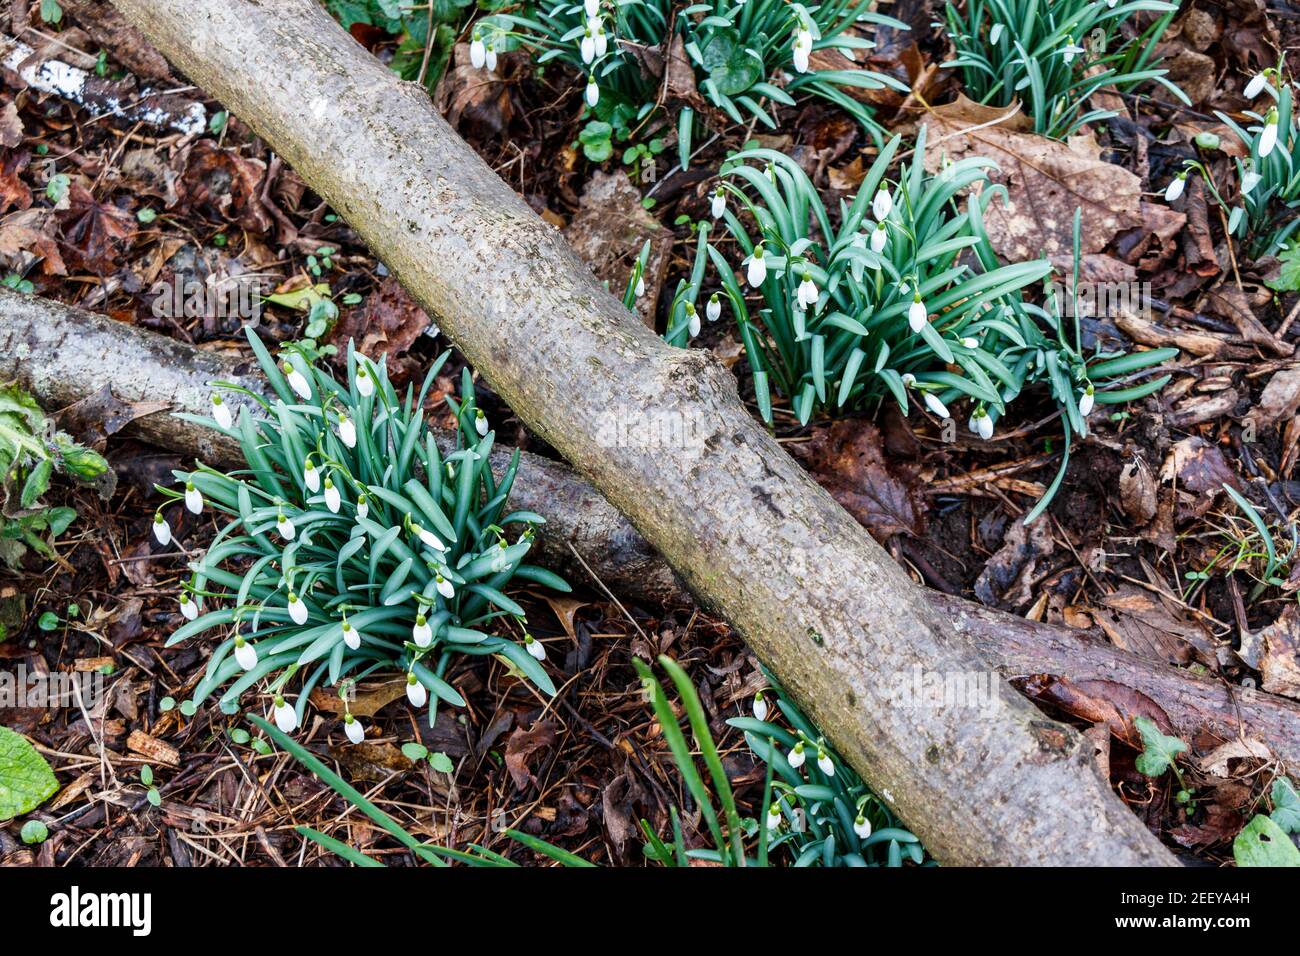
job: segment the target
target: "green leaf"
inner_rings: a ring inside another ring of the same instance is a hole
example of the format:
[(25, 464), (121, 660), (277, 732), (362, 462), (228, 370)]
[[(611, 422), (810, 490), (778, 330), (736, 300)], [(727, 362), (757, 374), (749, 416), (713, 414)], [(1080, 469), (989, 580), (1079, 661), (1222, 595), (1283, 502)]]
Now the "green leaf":
[(45, 493), (48, 488), (53, 470), (53, 461), (47, 458), (36, 464), (29, 474), (21, 492), (20, 504), (22, 508), (32, 508), (40, 497)]
[(447, 754), (439, 752), (430, 755), (429, 760), (430, 765), (434, 770), (444, 773), (452, 773), (454, 770), (454, 764)]
[(1237, 865), (1241, 867), (1300, 867), (1300, 852), (1283, 829), (1268, 816), (1261, 814), (1253, 818), (1234, 840), (1233, 851)]
[(58, 782), (46, 761), (26, 738), (6, 727), (0, 727), (0, 820), (6, 820), (30, 812), (59, 790)]
[(140, 779), (142, 784), (147, 787), (152, 786), (154, 778), (153, 772), (151, 766), (146, 764), (141, 767), (140, 774)]
[(1150, 718), (1138, 717), (1133, 721), (1143, 739), (1144, 749), (1136, 761), (1136, 768), (1143, 774), (1152, 777), (1158, 777), (1174, 766), (1175, 758), (1188, 750), (1188, 745), (1179, 738), (1164, 735)]
[(1271, 790), (1273, 810), (1269, 816), (1281, 829), (1288, 833), (1300, 833), (1300, 797), (1289, 780), (1284, 777), (1279, 777), (1274, 780)]
[(1275, 278), (1266, 280), (1266, 284), (1276, 291), (1300, 291), (1300, 242), (1293, 242), (1280, 252), (1277, 257), (1280, 265), (1279, 275)]
[(613, 147), (611, 140), (613, 129), (609, 123), (598, 120), (593, 120), (585, 125), (579, 134), (579, 141), (583, 147), (584, 154), (589, 161), (597, 163), (602, 163), (612, 155)]
[(24, 844), (31, 845), (40, 844), (48, 838), (48, 828), (45, 823), (38, 820), (27, 820), (20, 831), (20, 837)]
[(413, 762), (417, 762), (426, 758), (429, 753), (427, 749), (423, 744), (416, 742), (407, 742), (402, 745), (401, 750), (403, 755)]
[(38, 626), (41, 630), (49, 632), (58, 628), (60, 621), (57, 615), (53, 612), (47, 611), (41, 615), (38, 621)]
[(40, 9), (40, 15), (43, 22), (56, 24), (62, 21), (63, 15), (63, 10), (58, 0), (41, 0)]
[(763, 77), (763, 69), (761, 61), (750, 53), (739, 39), (737, 31), (716, 32), (703, 51), (704, 67), (719, 92), (726, 96), (734, 96), (746, 91)]

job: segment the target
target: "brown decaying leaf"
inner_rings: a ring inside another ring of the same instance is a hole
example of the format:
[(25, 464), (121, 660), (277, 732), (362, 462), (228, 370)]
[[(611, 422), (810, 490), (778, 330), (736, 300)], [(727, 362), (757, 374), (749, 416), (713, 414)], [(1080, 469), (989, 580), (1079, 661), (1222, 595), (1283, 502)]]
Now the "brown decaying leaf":
[(265, 233), (272, 227), (272, 219), (260, 199), (262, 181), (266, 173), (266, 164), (260, 160), (246, 157), (236, 150), (218, 147), (212, 140), (200, 139), (191, 146), (180, 161), (183, 170), (177, 185), (177, 193), (181, 200), (219, 218), (235, 223), (254, 233)]
[(23, 124), (17, 110), (16, 100), (10, 98), (0, 109), (0, 147), (7, 149), (14, 149), (21, 143), (25, 132)]
[(1209, 649), (1208, 636), (1203, 628), (1155, 595), (1134, 585), (1124, 584), (1118, 590), (1102, 598), (1103, 609), (1094, 609), (1094, 620), (1116, 646), (1141, 656), (1177, 664), (1188, 664), (1193, 658), (1195, 649)]
[(1262, 687), (1265, 691), (1300, 699), (1300, 605), (1290, 601), (1277, 620), (1257, 633), (1259, 650), (1258, 667), (1262, 677)]
[(1165, 711), (1148, 696), (1129, 686), (1109, 680), (1088, 680), (1075, 682), (1061, 676), (1036, 673), (1019, 682), (1024, 692), (1033, 699), (1050, 703), (1081, 719), (1107, 726), (1114, 737), (1135, 749), (1142, 749), (1141, 738), (1133, 722), (1134, 718), (1143, 716), (1152, 720), (1164, 734), (1173, 734), (1173, 728)]
[(13, 150), (0, 157), (0, 216), (12, 209), (25, 210), (32, 206), (33, 196), (29, 187), (22, 179), (22, 174), (30, 162), (30, 153), (25, 150)]
[(389, 276), (382, 281), (376, 290), (367, 297), (362, 305), (344, 310), (331, 333), (331, 341), (341, 347), (353, 339), (358, 352), (375, 358), (386, 354), (391, 363), (403, 357), (417, 340), (431, 326), (429, 316), (407, 293), (394, 277)]
[(311, 702), (317, 710), (338, 715), (350, 712), (357, 717), (372, 717), (388, 704), (405, 696), (407, 683), (404, 677), (375, 685), (369, 684), (356, 686), (354, 697), (346, 702), (336, 693), (322, 688), (315, 688), (311, 695)]
[(1300, 409), (1300, 365), (1289, 365), (1274, 373), (1265, 386), (1257, 404), (1248, 417), (1259, 427), (1267, 426), (1281, 420), (1293, 418)]
[(434, 92), (435, 105), (453, 127), (459, 127), (463, 119), (474, 130), (496, 138), (504, 133), (513, 117), (513, 105), (509, 89), (498, 71), (490, 72), (476, 68), (471, 63), (469, 43), (458, 43), (454, 51), (452, 65), (445, 73)]
[(1197, 436), (1192, 436), (1178, 442), (1171, 448), (1161, 469), (1160, 478), (1163, 484), (1175, 483), (1179, 493), (1177, 514), (1179, 518), (1203, 515), (1211, 508), (1220, 494), (1224, 483), (1240, 490), (1240, 482), (1234, 469), (1230, 466), (1219, 447)]
[(529, 767), (529, 760), (535, 753), (553, 746), (556, 740), (557, 723), (553, 720), (545, 719), (536, 722), (527, 730), (521, 727), (512, 732), (506, 743), (505, 760), (506, 767), (517, 789), (523, 791), (536, 780)]
[(1008, 521), (1001, 546), (986, 563), (975, 583), (973, 589), (978, 599), (987, 606), (1007, 605), (1011, 607), (1019, 607), (1032, 599), (1041, 560), (1051, 555), (1055, 547), (1048, 521), (1037, 521), (1027, 527), (1022, 520)]
[(101, 448), (106, 439), (116, 434), (127, 425), (140, 418), (168, 410), (171, 406), (165, 402), (126, 403), (117, 398), (106, 383), (102, 388), (83, 399), (61, 410), (57, 417), (59, 426), (83, 443)]

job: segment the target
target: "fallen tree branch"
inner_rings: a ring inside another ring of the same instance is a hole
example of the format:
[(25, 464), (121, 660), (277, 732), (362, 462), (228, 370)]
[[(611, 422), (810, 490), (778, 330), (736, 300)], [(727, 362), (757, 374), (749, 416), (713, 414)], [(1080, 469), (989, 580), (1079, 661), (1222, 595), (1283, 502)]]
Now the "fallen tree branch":
[[(733, 376), (707, 353), (674, 349), (658, 339), (601, 287), (554, 230), (544, 224), (437, 115), (423, 89), (399, 81), (310, 0), (116, 0), (116, 4), (165, 56), (267, 140), (317, 193), (343, 215), (523, 421), (567, 459), (631, 520), (705, 604), (726, 616), (850, 762), (943, 862), (974, 864), (1170, 865), (1174, 859), (1111, 791), (1078, 733), (1049, 719), (1005, 687), (995, 708), (955, 701), (921, 707), (899, 706), (897, 683), (916, 668), (941, 676), (987, 673), (990, 666), (972, 644), (931, 611), (923, 592), (789, 456), (739, 402)], [(610, 416), (655, 417), (689, 427), (690, 439), (670, 448), (600, 438)]]
[[(146, 415), (132, 424), (139, 435), (158, 445), (227, 468), (243, 466), (237, 444), (212, 431), (194, 426), (169, 412), (206, 414), (210, 380), (226, 380), (259, 392), (263, 381), (243, 362), (85, 311), (0, 288), (0, 381), (17, 379), (47, 407), (58, 409), (110, 388), (118, 399), (131, 404), (166, 404), (167, 412)], [(1176, 733), (1188, 741), (1207, 732), (1227, 741), (1240, 736), (1262, 740), (1280, 761), (1300, 767), (1300, 705), (1262, 692), (1234, 693), (1220, 681), (1123, 651), (1095, 632), (1037, 623), (936, 591), (923, 591), (940, 616), (950, 620), (958, 633), (975, 643), (1007, 679), (1047, 673), (1074, 681), (1108, 680), (1145, 693), (1167, 714)], [(565, 465), (522, 451), (520, 471), (512, 492), (515, 506), (548, 516), (538, 538), (543, 560), (575, 582), (588, 578), (588, 569), (615, 594), (652, 605), (688, 603), (691, 599), (671, 570), (621, 514)], [(494, 467), (502, 472), (512, 455), (509, 447), (494, 450)], [(455, 440), (449, 435), (439, 441), (449, 450)]]

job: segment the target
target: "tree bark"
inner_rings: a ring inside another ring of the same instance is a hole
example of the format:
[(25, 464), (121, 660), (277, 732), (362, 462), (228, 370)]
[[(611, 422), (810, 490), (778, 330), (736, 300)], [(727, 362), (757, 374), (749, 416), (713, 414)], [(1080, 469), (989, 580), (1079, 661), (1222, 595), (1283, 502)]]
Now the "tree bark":
[[(313, 0), (116, 0), (116, 5), (168, 58), (272, 144), (314, 190), (343, 215), (528, 426), (559, 451), (634, 523), (705, 604), (727, 617), (850, 762), (942, 861), (961, 864), (1172, 864), (1173, 858), (1113, 793), (1099, 774), (1079, 734), (1048, 719), (1003, 684), (995, 709), (951, 701), (900, 707), (899, 682), (916, 668), (940, 678), (989, 673), (990, 664), (927, 605), (922, 592), (854, 520), (804, 473), (739, 403), (732, 375), (706, 353), (669, 348), (623, 308), (564, 244), (452, 131), (417, 86), (402, 83), (358, 46)], [(647, 426), (674, 430), (683, 440), (667, 447), (641, 439)]]

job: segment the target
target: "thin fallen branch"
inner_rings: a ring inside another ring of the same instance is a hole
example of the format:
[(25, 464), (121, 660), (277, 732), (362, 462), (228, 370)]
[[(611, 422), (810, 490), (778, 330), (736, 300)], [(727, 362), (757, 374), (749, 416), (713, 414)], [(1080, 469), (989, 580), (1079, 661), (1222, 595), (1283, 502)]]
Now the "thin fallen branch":
[[(1172, 865), (1173, 858), (1102, 780), (1079, 733), (1051, 721), (999, 681), (999, 706), (956, 701), (900, 707), (898, 681), (918, 668), (936, 675), (988, 674), (988, 661), (944, 620), (887, 554), (784, 451), (738, 400), (734, 377), (707, 353), (670, 348), (602, 288), (553, 229), (543, 223), (437, 115), (424, 91), (400, 81), (338, 26), (314, 0), (117, 0), (116, 5), (166, 57), (266, 139), (316, 192), (344, 216), (522, 420), (565, 457), (627, 516), (705, 604), (727, 617), (845, 756), (944, 862), (975, 864)], [(673, 446), (607, 438), (605, 425), (623, 419), (674, 423), (687, 437)]]

